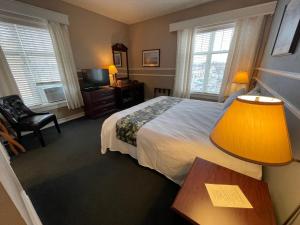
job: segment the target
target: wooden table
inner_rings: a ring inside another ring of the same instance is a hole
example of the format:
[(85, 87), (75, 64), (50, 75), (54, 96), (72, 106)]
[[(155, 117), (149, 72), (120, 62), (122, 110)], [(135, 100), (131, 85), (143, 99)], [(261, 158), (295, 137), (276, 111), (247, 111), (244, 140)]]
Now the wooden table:
[[(268, 187), (266, 183), (249, 177), (228, 169), (209, 162), (198, 158), (196, 158), (192, 167), (172, 206), (173, 209), (194, 224), (209, 225), (275, 225), (276, 223)], [(253, 207), (252, 209), (215, 207), (213, 206), (204, 183), (217, 184), (221, 184), (238, 185)]]
[(19, 153), (18, 150), (20, 150), (22, 152), (26, 152), (25, 148), (15, 140), (15, 137), (10, 134), (6, 126), (5, 125), (4, 121), (0, 118), (0, 143), (2, 140), (1, 141), (2, 137), (6, 142), (7, 140), (8, 146), (9, 146), (11, 151), (16, 155), (20, 154)]

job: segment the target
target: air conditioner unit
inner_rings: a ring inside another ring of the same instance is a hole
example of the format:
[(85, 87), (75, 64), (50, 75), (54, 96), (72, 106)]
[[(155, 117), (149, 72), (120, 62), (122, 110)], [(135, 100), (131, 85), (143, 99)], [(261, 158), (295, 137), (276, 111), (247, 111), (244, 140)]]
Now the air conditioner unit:
[(64, 92), (63, 87), (53, 87), (49, 88), (45, 88), (44, 91), (47, 99), (49, 103), (51, 103), (65, 100), (65, 96)]

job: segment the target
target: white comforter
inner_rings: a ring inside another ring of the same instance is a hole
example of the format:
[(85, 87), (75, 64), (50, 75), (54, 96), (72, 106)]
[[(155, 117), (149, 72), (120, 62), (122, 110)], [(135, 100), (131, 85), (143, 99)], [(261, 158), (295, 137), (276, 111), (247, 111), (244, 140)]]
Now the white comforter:
[(195, 158), (198, 157), (257, 179), (261, 179), (262, 174), (262, 170), (261, 166), (246, 162), (233, 157), (220, 150), (211, 143), (209, 139), (209, 134), (217, 118), (222, 112), (223, 104), (211, 102), (195, 100), (185, 99), (159, 116), (145, 124), (137, 133), (137, 147), (128, 144), (116, 138), (116, 122), (121, 118), (133, 112), (159, 101), (165, 97), (158, 97), (126, 110), (114, 114), (107, 119), (103, 123), (101, 135), (102, 153), (106, 153), (107, 149), (114, 151), (118, 151), (125, 154), (128, 154), (137, 159), (140, 165), (156, 170), (178, 184), (182, 183)]

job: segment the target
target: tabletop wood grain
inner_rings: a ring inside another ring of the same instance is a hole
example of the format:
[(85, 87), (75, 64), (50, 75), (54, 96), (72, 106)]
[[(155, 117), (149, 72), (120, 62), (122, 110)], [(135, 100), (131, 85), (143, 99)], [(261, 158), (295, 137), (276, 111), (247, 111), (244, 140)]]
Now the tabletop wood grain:
[[(220, 166), (198, 158), (196, 158), (190, 171), (172, 206), (172, 208), (184, 217), (189, 220), (194, 224), (207, 225), (276, 225), (276, 222), (267, 183), (252, 178)], [(204, 183), (238, 185), (253, 207), (253, 209), (236, 208), (214, 207), (211, 201)]]

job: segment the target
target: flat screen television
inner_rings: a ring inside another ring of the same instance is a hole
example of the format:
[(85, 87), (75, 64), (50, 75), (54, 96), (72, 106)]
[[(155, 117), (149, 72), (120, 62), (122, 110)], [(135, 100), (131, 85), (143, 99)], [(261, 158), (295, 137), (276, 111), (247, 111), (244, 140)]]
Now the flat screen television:
[(83, 71), (83, 79), (82, 88), (85, 89), (89, 89), (98, 88), (104, 86), (108, 86), (110, 83), (109, 77), (109, 73), (107, 69), (87, 69)]

